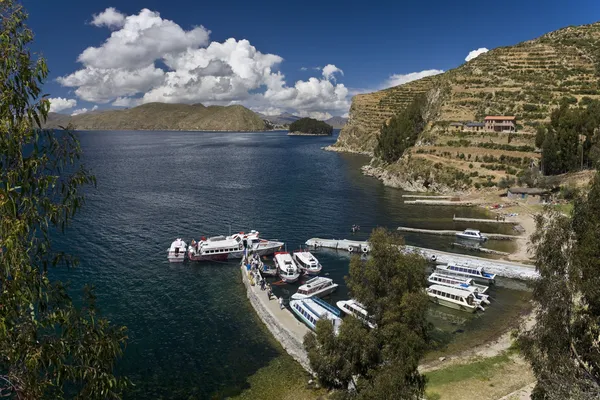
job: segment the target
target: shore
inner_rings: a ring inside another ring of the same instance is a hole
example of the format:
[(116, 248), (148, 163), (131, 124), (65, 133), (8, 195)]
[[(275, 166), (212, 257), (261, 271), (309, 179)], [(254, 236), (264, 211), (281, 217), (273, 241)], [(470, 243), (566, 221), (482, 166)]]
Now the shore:
[(331, 136), (331, 134), (315, 134), (300, 132), (290, 132), (286, 135), (291, 136)]

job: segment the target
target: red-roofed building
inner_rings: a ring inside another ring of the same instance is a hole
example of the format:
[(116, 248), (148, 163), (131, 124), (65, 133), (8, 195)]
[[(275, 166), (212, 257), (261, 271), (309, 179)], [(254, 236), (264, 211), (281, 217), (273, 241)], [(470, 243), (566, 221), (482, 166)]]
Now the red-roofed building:
[(484, 120), (485, 129), (489, 131), (500, 132), (516, 132), (516, 116), (486, 116)]

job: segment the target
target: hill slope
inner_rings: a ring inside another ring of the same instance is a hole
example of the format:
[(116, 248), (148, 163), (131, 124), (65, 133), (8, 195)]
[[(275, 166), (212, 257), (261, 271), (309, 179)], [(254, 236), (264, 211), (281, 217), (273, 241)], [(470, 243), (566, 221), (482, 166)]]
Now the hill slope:
[(258, 131), (266, 129), (265, 122), (255, 113), (240, 105), (226, 106), (212, 106), (206, 107), (201, 104), (188, 105), (182, 104), (150, 103), (133, 108), (124, 110), (112, 110), (100, 112), (92, 112), (73, 116), (51, 113), (45, 127), (54, 128), (67, 125), (70, 121), (77, 129), (84, 130), (174, 130), (197, 131), (201, 130), (218, 131)]

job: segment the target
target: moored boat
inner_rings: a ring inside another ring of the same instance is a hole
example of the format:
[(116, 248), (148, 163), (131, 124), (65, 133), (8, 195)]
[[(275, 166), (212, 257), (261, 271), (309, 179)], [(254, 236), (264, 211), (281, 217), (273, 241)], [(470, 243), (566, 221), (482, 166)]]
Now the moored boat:
[(322, 269), (322, 266), (314, 255), (308, 251), (304, 250), (298, 250), (293, 253), (294, 260), (299, 268), (299, 269), (309, 275), (318, 275)]
[(171, 262), (183, 262), (185, 259), (187, 244), (180, 238), (178, 238), (174, 241), (173, 241), (169, 249), (167, 250), (168, 254), (168, 260)]
[(297, 281), (300, 275), (300, 271), (294, 261), (291, 255), (287, 252), (276, 252), (274, 257), (274, 261), (278, 271), (280, 277), (284, 282), (288, 283), (292, 283)]
[(445, 275), (458, 276), (468, 277), (476, 279), (482, 280), (489, 283), (493, 283), (497, 274), (491, 274), (484, 271), (483, 267), (472, 267), (460, 265), (452, 264), (447, 264), (445, 265), (438, 265), (436, 272), (440, 272)]
[(337, 307), (343, 312), (349, 315), (352, 315), (358, 319), (371, 328), (374, 329), (377, 325), (373, 322), (373, 318), (368, 313), (364, 306), (360, 303), (353, 299), (348, 300), (341, 300), (336, 303)]
[(314, 277), (306, 282), (305, 284), (301, 285), (296, 293), (292, 295), (292, 299), (302, 299), (314, 297), (323, 297), (331, 293), (337, 289), (338, 284), (334, 283), (332, 279), (324, 277)]
[(474, 295), (475, 299), (486, 304), (490, 304), (489, 296), (483, 293), (489, 288), (486, 286), (474, 284), (472, 278), (465, 278), (449, 276), (433, 272), (428, 278), (428, 282), (432, 284), (437, 284), (471, 292)]
[(291, 309), (311, 330), (315, 331), (317, 321), (324, 319), (330, 320), (333, 325), (334, 332), (337, 336), (342, 320), (340, 317), (340, 311), (326, 302), (318, 298), (311, 298), (296, 300), (290, 300), (289, 304)]
[(263, 256), (272, 254), (283, 247), (283, 242), (260, 239), (258, 231), (253, 230), (249, 233), (240, 232), (230, 236), (216, 236), (207, 238), (203, 237), (197, 242), (193, 241), (188, 249), (188, 258), (192, 261), (225, 261), (235, 259), (240, 259), (244, 256), (245, 250), (249, 253), (253, 253), (259, 256)]
[(473, 294), (467, 291), (441, 285), (433, 285), (425, 289), (431, 301), (444, 306), (455, 309), (468, 312), (474, 312), (478, 309), (485, 310), (475, 298)]
[(471, 229), (467, 229), (462, 232), (457, 232), (456, 235), (458, 238), (476, 241), (480, 242), (484, 242), (488, 240), (487, 236), (482, 235), (480, 231), (479, 230)]

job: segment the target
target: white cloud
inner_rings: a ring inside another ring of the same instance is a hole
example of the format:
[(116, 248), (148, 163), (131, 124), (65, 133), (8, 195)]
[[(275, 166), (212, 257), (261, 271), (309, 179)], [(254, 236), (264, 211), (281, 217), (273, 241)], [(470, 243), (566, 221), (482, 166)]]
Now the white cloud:
[(71, 115), (71, 116), (75, 116), (81, 114), (89, 112), (87, 108), (80, 108), (82, 109), (77, 109), (72, 112)]
[(342, 118), (349, 118), (349, 113), (346, 113), (342, 115)]
[(58, 112), (75, 107), (77, 104), (77, 100), (58, 97), (59, 98), (47, 98), (50, 102), (50, 112)]
[(98, 27), (105, 26), (111, 28), (119, 28), (123, 26), (125, 21), (125, 15), (116, 10), (114, 7), (109, 7), (104, 11), (98, 14), (94, 14), (91, 24)]
[(387, 88), (396, 86), (404, 84), (413, 81), (421, 79), (425, 77), (431, 76), (443, 73), (443, 70), (433, 69), (416, 72), (413, 72), (405, 74), (394, 74), (389, 77), (382, 86), (382, 88)]
[(87, 47), (77, 59), (82, 65), (81, 69), (56, 80), (64, 86), (74, 88), (77, 96), (84, 100), (96, 103), (110, 103), (114, 106), (129, 107), (150, 102), (222, 104), (242, 104), (257, 111), (274, 109), (302, 113), (330, 113), (340, 114), (349, 110), (350, 103), (347, 88), (342, 84), (338, 84), (335, 78), (343, 74), (342, 70), (331, 64), (318, 69), (323, 77), (314, 77), (288, 85), (283, 74), (278, 69), (284, 58), (277, 55), (262, 53), (247, 40), (230, 38), (223, 42), (208, 42), (209, 31), (200, 26), (187, 31), (172, 21), (161, 18), (159, 13), (144, 9), (137, 14), (124, 17), (121, 29), (112, 32), (107, 40), (99, 47)]
[(98, 108), (97, 104), (96, 106), (95, 104), (91, 110), (92, 111), (96, 111)]
[(467, 62), (479, 56), (480, 55), (489, 51), (487, 48), (482, 47), (475, 50), (470, 51), (466, 57), (465, 60)]
[(300, 70), (302, 71), (306, 71), (309, 69), (306, 67), (301, 67)]
[(319, 120), (326, 120), (330, 118), (332, 118), (332, 116), (330, 113), (326, 112), (315, 111), (309, 112), (305, 111), (301, 111), (300, 113), (299, 111), (299, 116), (304, 117), (308, 117)]
[(322, 73), (323, 77), (328, 80), (333, 80), (334, 82), (336, 81), (335, 74), (338, 73), (342, 75), (343, 76), (344, 75), (343, 71), (332, 64), (328, 64), (323, 68)]

